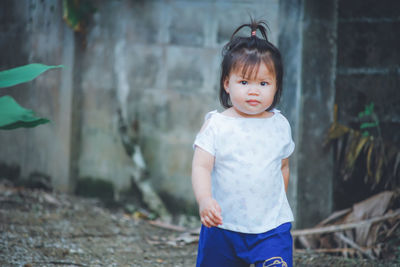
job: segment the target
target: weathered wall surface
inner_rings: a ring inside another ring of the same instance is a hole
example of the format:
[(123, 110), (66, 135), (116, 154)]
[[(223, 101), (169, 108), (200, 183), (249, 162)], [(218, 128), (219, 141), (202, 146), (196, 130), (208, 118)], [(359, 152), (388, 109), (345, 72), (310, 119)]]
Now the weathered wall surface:
[(51, 70), (40, 76), (32, 82), (8, 88), (0, 89), (0, 95), (11, 95), (21, 106), (36, 111), (39, 116), (48, 118), (53, 122), (33, 129), (20, 129), (9, 131), (0, 131), (0, 161), (1, 169), (0, 176), (4, 176), (11, 169), (11, 173), (27, 179), (32, 173), (38, 172), (52, 177), (53, 186), (61, 190), (68, 190), (69, 182), (70, 134), (71, 92), (73, 59), (72, 55), (74, 47), (72, 30), (67, 27), (62, 19), (62, 2), (48, 1), (14, 1), (0, 1), (0, 48), (1, 52), (0, 61), (1, 70), (19, 66), (34, 62), (54, 65), (65, 64), (65, 69)]
[[(359, 130), (362, 120), (357, 115), (364, 110), (366, 105), (374, 102), (374, 110), (379, 120), (380, 131), (384, 141), (400, 149), (400, 53), (399, 49), (400, 45), (399, 29), (400, 25), (400, 2), (395, 0), (379, 1), (339, 1), (338, 18), (337, 62), (336, 93), (336, 102), (338, 106), (339, 114), (338, 118), (340, 123)], [(365, 182), (363, 160), (358, 160), (358, 166), (360, 166), (350, 178), (345, 181), (339, 173), (335, 178), (334, 195), (335, 205), (340, 209), (348, 206), (349, 201), (353, 203), (365, 199), (366, 195), (381, 189), (382, 185), (373, 188)], [(378, 137), (377, 128), (367, 129), (371, 135)], [(388, 177), (384, 174), (381, 181), (388, 181)]]
[[(301, 146), (299, 142), (300, 124), (302, 115), (301, 110), (301, 84), (302, 44), (302, 35), (303, 5), (302, 1), (291, 0), (280, 2), (279, 13), (279, 17), (286, 19), (280, 20), (279, 27), (279, 48), (281, 52), (284, 64), (283, 92), (280, 107), (290, 123), (292, 131), (292, 136), (296, 144), (295, 150), (289, 161), (290, 163), (290, 180), (287, 195), (295, 217), (297, 219), (298, 203), (297, 199), (303, 192), (297, 192), (298, 182), (298, 164), (301, 153), (307, 153), (307, 151), (301, 152), (300, 150)], [(298, 224), (296, 219), (294, 225)]]
[(376, 110), (384, 138), (393, 142), (400, 148), (400, 104), (400, 53), (399, 49), (400, 45), (399, 31), (400, 23), (400, 2), (395, 0), (379, 1), (341, 1), (339, 2), (338, 17), (338, 55), (337, 66), (338, 70), (336, 82), (336, 101), (339, 105), (339, 120), (344, 124), (358, 127), (358, 113), (364, 110), (364, 106), (374, 101)]
[(111, 181), (118, 191), (128, 189), (135, 171), (127, 143), (121, 129), (122, 124), (127, 126), (141, 146), (147, 166), (146, 178), (171, 206), (187, 209), (194, 206), (190, 177), (193, 138), (203, 122), (203, 117), (206, 112), (220, 107), (217, 99), (218, 79), (221, 49), (237, 26), (248, 21), (250, 15), (258, 19), (265, 19), (270, 25), (272, 42), (277, 43), (279, 33), (278, 26), (278, 0), (269, 0), (261, 2), (251, 1), (94, 1), (97, 11), (93, 16), (85, 35), (73, 34), (62, 19), (62, 2), (44, 1), (27, 1), (17, 4), (13, 1), (3, 1), (1, 11), (1, 49), (1, 68), (5, 69), (35, 62), (66, 66), (62, 71), (49, 71), (32, 82), (14, 88), (2, 89), (1, 95), (10, 94), (23, 106), (34, 109), (40, 115), (51, 119), (54, 123), (31, 129), (21, 129), (0, 133), (2, 147), (0, 155), (3, 176), (15, 165), (20, 172), (12, 174), (26, 178), (36, 171), (51, 176), (54, 188), (65, 191), (72, 191), (80, 178), (89, 177)]
[(302, 152), (299, 159), (298, 182), (298, 215), (299, 227), (308, 227), (314, 225), (330, 214), (333, 209), (332, 193), (333, 189), (333, 159), (330, 149), (323, 147), (327, 131), (333, 120), (332, 112), (335, 93), (334, 86), (336, 67), (336, 40), (337, 18), (337, 0), (327, 2), (312, 0), (306, 0), (304, 7), (304, 12), (303, 29), (302, 74), (301, 121), (300, 148)]
[(278, 33), (278, 1), (253, 1), (112, 1), (97, 3), (98, 12), (94, 15), (92, 26), (88, 29), (87, 46), (82, 57), (84, 62), (81, 83), (83, 98), (82, 143), (79, 164), (79, 177), (91, 176), (113, 181), (119, 190), (130, 186), (133, 173), (133, 162), (122, 146), (118, 110), (121, 110), (122, 117), (132, 129), (136, 124), (139, 142), (148, 168), (145, 176), (171, 207), (183, 209), (193, 209), (194, 201), (190, 179), (192, 151), (192, 143), (195, 135), (201, 126), (206, 112), (220, 107), (217, 97), (218, 81), (221, 47), (229, 38), (235, 27), (249, 20), (249, 13), (256, 18), (267, 19), (271, 28), (271, 38), (276, 44)]

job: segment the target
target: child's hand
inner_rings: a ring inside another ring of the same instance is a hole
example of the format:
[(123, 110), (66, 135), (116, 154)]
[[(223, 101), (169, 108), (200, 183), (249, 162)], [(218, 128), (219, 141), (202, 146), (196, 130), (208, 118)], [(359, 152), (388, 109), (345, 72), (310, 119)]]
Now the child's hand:
[(217, 226), (222, 224), (221, 209), (219, 205), (216, 200), (210, 197), (203, 199), (199, 204), (199, 208), (201, 221), (204, 226), (209, 227)]

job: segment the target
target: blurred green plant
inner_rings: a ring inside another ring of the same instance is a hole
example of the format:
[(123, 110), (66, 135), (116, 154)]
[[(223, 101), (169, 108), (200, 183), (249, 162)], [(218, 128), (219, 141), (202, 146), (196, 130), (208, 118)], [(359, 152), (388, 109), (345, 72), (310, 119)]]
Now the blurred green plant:
[[(354, 129), (339, 123), (337, 117), (338, 106), (334, 105), (334, 120), (328, 132), (325, 144), (330, 144), (335, 141), (336, 148), (335, 155), (335, 159), (340, 170), (340, 174), (344, 180), (351, 179), (357, 162), (364, 161), (365, 171), (364, 182), (371, 185), (371, 189), (375, 189), (378, 185), (382, 185), (386, 189), (393, 189), (399, 186), (400, 168), (400, 150), (395, 146), (384, 140), (383, 140), (379, 124), (379, 119), (374, 110), (374, 104), (373, 102), (365, 106), (365, 110), (358, 114), (359, 122), (359, 129)], [(372, 130), (376, 130), (376, 134), (372, 134)]]
[[(41, 124), (47, 123), (50, 121), (45, 118), (36, 117), (35, 113), (31, 110), (22, 107), (10, 96), (7, 95), (0, 97), (0, 130), (9, 130), (23, 127), (24, 128), (28, 128), (35, 127)], [(63, 67), (62, 65), (56, 66), (49, 66), (42, 64), (34, 63), (7, 70), (0, 71), (0, 88), (11, 87), (26, 82), (31, 81), (44, 72), (50, 69)]]
[(63, 18), (67, 24), (69, 26), (76, 32), (84, 33), (89, 20), (91, 14), (93, 14), (96, 10), (92, 4), (90, 0), (63, 0)]
[(363, 111), (358, 114), (358, 118), (362, 121), (360, 125), (360, 130), (362, 130), (362, 136), (369, 136), (371, 135), (368, 129), (375, 128), (378, 132), (378, 136), (381, 137), (381, 133), (379, 125), (379, 121), (378, 117), (374, 111), (374, 102), (372, 102), (368, 105), (366, 105), (364, 111)]

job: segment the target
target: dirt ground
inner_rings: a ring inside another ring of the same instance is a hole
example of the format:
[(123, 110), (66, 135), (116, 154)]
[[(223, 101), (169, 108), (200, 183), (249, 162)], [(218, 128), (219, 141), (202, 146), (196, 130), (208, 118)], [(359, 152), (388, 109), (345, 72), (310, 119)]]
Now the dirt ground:
[[(21, 266), (25, 267), (46, 266), (157, 266), (195, 266), (197, 244), (196, 235), (187, 231), (180, 231), (168, 229), (153, 225), (147, 220), (126, 214), (120, 209), (107, 209), (99, 200), (81, 198), (69, 195), (22, 188), (17, 188), (0, 185), (0, 266)], [(295, 266), (400, 266), (394, 263), (386, 263), (327, 256), (308, 253), (304, 254), (294, 253)]]

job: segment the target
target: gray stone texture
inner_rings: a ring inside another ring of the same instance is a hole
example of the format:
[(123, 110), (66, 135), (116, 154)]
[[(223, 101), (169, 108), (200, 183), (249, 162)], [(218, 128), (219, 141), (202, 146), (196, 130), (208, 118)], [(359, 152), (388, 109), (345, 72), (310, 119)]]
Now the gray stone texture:
[(382, 18), (395, 19), (399, 19), (400, 2), (395, 0), (383, 0), (379, 1), (371, 0), (354, 0), (350, 1), (346, 0), (339, 0), (339, 18), (344, 19), (356, 20), (361, 18), (366, 19)]
[(206, 28), (208, 27), (212, 17), (211, 18), (212, 5), (206, 2), (196, 1), (198, 2), (173, 2), (168, 6), (170, 18), (170, 24), (168, 29), (169, 35), (169, 43), (172, 44), (182, 46), (193, 46), (202, 47), (205, 45), (206, 33)]
[(108, 1), (97, 5), (98, 11), (94, 16), (92, 24), (88, 29), (86, 48), (82, 52), (82, 69), (80, 86), (82, 90), (82, 100), (81, 145), (78, 163), (78, 176), (82, 177), (90, 175), (114, 182), (119, 190), (128, 187), (131, 180), (133, 164), (121, 145), (120, 135), (118, 131), (118, 111), (120, 110), (128, 125), (136, 124), (138, 139), (147, 167), (146, 177), (167, 203), (174, 203), (171, 209), (179, 203), (182, 210), (192, 211), (196, 210), (190, 182), (192, 150), (192, 143), (195, 135), (201, 126), (206, 112), (220, 107), (217, 98), (221, 46), (230, 38), (217, 38), (221, 23), (229, 23), (231, 33), (233, 28), (248, 20), (251, 12), (257, 18), (268, 18), (274, 40), (278, 34), (277, 23), (278, 1), (265, 1), (257, 5), (255, 0), (243, 3), (217, 1)]
[[(297, 200), (298, 194), (297, 190), (298, 176), (298, 159), (300, 154), (298, 138), (300, 131), (300, 120), (301, 114), (300, 110), (301, 84), (300, 76), (301, 72), (301, 55), (302, 47), (301, 36), (302, 2), (294, 0), (281, 2), (279, 9), (279, 17), (287, 19), (280, 20), (279, 37), (279, 46), (284, 66), (283, 89), (281, 101), (279, 107), (288, 119), (292, 130), (292, 136), (296, 143), (296, 149), (290, 159), (290, 178), (288, 190), (288, 199), (293, 211), (295, 218), (297, 218), (298, 201)], [(298, 223), (296, 219), (294, 226)]]
[(323, 148), (326, 132), (332, 121), (332, 114), (335, 92), (334, 84), (336, 61), (336, 18), (337, 6), (335, 1), (305, 0), (304, 5), (304, 15), (302, 23), (302, 55), (301, 78), (301, 91), (300, 106), (298, 110), (301, 114), (297, 147), (298, 159), (297, 166), (297, 227), (308, 227), (317, 223), (331, 213), (333, 208), (332, 195), (333, 161), (330, 151)]
[[(338, 74), (336, 80), (336, 101), (339, 107), (339, 122), (358, 128), (359, 124), (358, 113), (364, 110), (365, 105), (374, 102), (376, 112), (380, 121), (380, 125), (384, 138), (400, 147), (400, 138), (397, 133), (400, 126), (400, 108), (398, 104), (400, 100), (400, 50), (400, 39), (397, 33), (400, 26), (400, 2), (392, 0), (380, 1), (339, 1), (338, 18), (338, 39), (337, 44), (338, 54), (337, 66)], [(391, 129), (386, 131), (382, 129)]]
[(400, 41), (396, 33), (400, 27), (400, 20), (392, 21), (390, 19), (386, 21), (379, 21), (375, 22), (371, 21), (353, 21), (349, 20), (339, 21), (338, 30), (338, 64), (339, 68), (390, 68), (397, 67), (400, 61), (400, 51), (396, 48), (400, 47)]
[[(216, 42), (221, 45), (224, 45), (230, 38), (234, 30), (240, 25), (244, 23), (249, 23), (249, 18), (251, 17), (258, 20), (263, 20), (268, 23), (270, 30), (268, 35), (271, 42), (277, 45), (278, 39), (278, 34), (279, 18), (277, 15), (279, 11), (279, 1), (275, 0), (271, 1), (239, 1), (235, 4), (235, 8), (232, 8), (232, 4), (228, 1), (222, 1), (215, 3), (214, 20), (216, 17), (216, 25), (217, 29)], [(250, 30), (244, 29), (243, 34), (250, 34)]]

